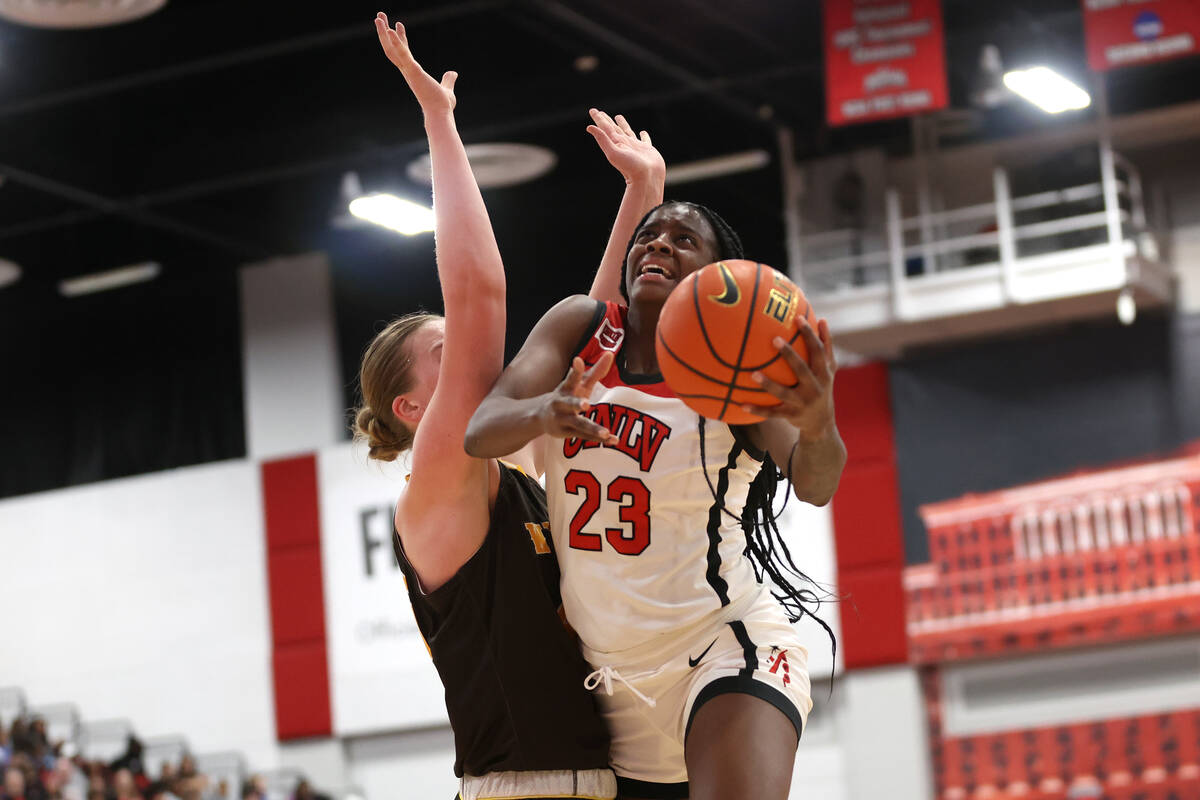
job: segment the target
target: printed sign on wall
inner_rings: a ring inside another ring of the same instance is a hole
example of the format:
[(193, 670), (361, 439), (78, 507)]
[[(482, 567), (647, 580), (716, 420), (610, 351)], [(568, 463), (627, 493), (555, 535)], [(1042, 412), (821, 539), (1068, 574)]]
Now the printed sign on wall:
[(347, 443), (321, 451), (318, 456), (322, 551), (334, 734), (345, 735), (448, 723), (442, 685), (414, 619), (402, 575), (393, 556), (392, 540), (394, 505), (405, 483), (403, 465), (369, 461), (364, 448)]
[(1194, 0), (1082, 0), (1089, 65), (1093, 70), (1102, 71), (1199, 53), (1196, 37), (1200, 35), (1200, 4)]
[(943, 108), (947, 105), (947, 95), (943, 27), (940, 0), (910, 0), (906, 2), (889, 2), (878, 0), (824, 0), (824, 39), (826, 78), (827, 117), (831, 125), (842, 125), (903, 116)]

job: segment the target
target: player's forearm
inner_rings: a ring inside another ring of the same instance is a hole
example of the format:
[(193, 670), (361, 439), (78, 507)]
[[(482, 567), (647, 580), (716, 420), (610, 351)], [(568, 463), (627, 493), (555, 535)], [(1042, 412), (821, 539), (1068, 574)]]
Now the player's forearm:
[(621, 301), (619, 287), (628, 243), (634, 234), (637, 224), (648, 211), (662, 202), (666, 174), (655, 170), (628, 182), (605, 250), (588, 296), (597, 300)]
[(500, 395), (489, 395), (477, 408), (468, 425), (463, 447), (469, 455), (480, 458), (498, 458), (517, 451), (544, 432), (538, 413), (543, 398), (516, 399)]
[(479, 296), (484, 293), (498, 293), (503, 297), (505, 284), (502, 261), (483, 199), (471, 169), (452, 112), (441, 112), (425, 116), (425, 125), (429, 141), (433, 186), (436, 261), (444, 295)]
[(827, 431), (815, 440), (798, 439), (791, 455), (791, 480), (793, 491), (799, 499), (817, 506), (824, 506), (831, 500), (840, 480), (847, 458), (846, 448), (835, 425), (831, 425)]

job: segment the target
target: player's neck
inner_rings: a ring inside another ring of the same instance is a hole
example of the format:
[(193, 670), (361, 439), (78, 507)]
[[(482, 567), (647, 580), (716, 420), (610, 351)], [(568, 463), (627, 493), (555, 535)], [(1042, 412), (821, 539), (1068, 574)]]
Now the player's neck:
[(657, 374), (659, 370), (655, 345), (655, 333), (662, 305), (658, 304), (650, 307), (635, 303), (631, 303), (626, 320), (626, 334), (620, 353), (624, 360), (623, 366), (626, 371), (636, 374), (645, 375)]

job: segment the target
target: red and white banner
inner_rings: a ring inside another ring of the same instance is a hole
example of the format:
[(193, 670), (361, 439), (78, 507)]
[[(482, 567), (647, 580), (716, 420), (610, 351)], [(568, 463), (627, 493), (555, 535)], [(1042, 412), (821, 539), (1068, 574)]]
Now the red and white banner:
[(947, 105), (947, 94), (943, 26), (940, 0), (909, 0), (905, 3), (886, 0), (824, 0), (824, 39), (826, 78), (827, 117), (830, 125), (842, 125), (903, 116), (943, 108)]
[(1199, 53), (1196, 40), (1200, 37), (1200, 3), (1195, 0), (1082, 0), (1089, 67), (1098, 71), (1146, 63)]

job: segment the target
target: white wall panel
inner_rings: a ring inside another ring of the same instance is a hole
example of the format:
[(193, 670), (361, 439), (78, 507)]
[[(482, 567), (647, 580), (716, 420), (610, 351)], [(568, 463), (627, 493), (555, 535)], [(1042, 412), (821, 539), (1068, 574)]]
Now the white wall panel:
[(402, 800), (412, 799), (450, 800), (458, 789), (458, 782), (453, 773), (454, 753), (452, 732), (448, 726), (396, 734), (348, 740), (349, 771), (352, 783), (362, 789), (369, 800)]
[(327, 636), (334, 732), (342, 736), (447, 724), (443, 687), (415, 621), (402, 574), (395, 562), (392, 543), (394, 506), (405, 483), (405, 464), (369, 461), (364, 445), (347, 443), (321, 450), (318, 460)]
[(244, 267), (240, 271), (243, 332), (243, 372), (247, 455), (265, 459), (318, 449), (342, 440), (343, 412), (342, 382), (333, 318), (330, 267), (323, 252), (288, 258), (278, 258)]
[(0, 608), (4, 609), (4, 645), (0, 650), (0, 683), (23, 687), (31, 703), (75, 702), (86, 719), (128, 717), (141, 735), (184, 734), (197, 751), (239, 749), (256, 765), (274, 765), (277, 755), (274, 733), (264, 550), (257, 466), (246, 462), (223, 462), (0, 501)]
[[(790, 497), (779, 519), (779, 526), (797, 567), (818, 584), (817, 593), (823, 596), (828, 595), (817, 611), (817, 616), (829, 626), (836, 636), (840, 636), (840, 621), (839, 604), (836, 600), (836, 556), (832, 522), (832, 506), (816, 507)], [(808, 651), (810, 676), (815, 680), (826, 679), (832, 674), (840, 674), (845, 665), (839, 649), (835, 668), (830, 641), (825, 631), (811, 618), (805, 617), (794, 625)], [(808, 583), (798, 583), (798, 588), (814, 588)]]

